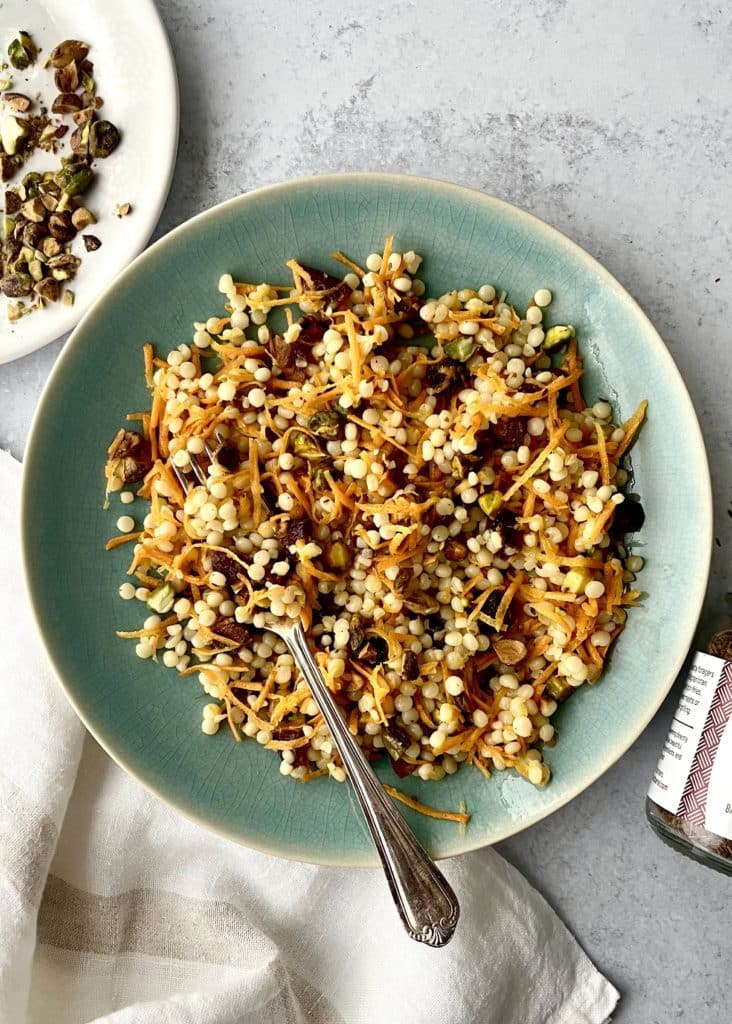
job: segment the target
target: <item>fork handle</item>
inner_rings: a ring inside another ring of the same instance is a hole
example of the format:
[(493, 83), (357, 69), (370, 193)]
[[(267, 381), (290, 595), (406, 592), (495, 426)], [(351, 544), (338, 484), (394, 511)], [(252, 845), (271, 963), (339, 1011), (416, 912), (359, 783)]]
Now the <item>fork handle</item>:
[(452, 938), (459, 916), (459, 904), (450, 885), (419, 843), (390, 799), (347, 725), (344, 715), (334, 699), (310, 651), (302, 628), (299, 624), (282, 635), (328, 726), (356, 794), (384, 869), (394, 901), (410, 938), (434, 947), (444, 946)]

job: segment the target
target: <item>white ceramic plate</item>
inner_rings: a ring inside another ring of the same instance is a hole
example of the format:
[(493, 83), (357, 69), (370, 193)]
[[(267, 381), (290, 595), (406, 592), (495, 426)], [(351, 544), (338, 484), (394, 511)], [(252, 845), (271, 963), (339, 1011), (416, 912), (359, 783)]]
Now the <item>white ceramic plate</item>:
[[(13, 324), (7, 322), (6, 299), (0, 297), (0, 363), (10, 361), (42, 347), (72, 329), (91, 304), (145, 246), (155, 228), (172, 180), (178, 140), (179, 110), (177, 81), (171, 49), (153, 0), (82, 0), (0, 0), (0, 52), (5, 55), (8, 44), (20, 28), (28, 31), (42, 51), (35, 66), (22, 73), (10, 68), (15, 90), (34, 96), (39, 90), (49, 106), (56, 94), (52, 70), (41, 67), (52, 47), (66, 38), (80, 38), (89, 44), (98, 91), (105, 101), (100, 115), (118, 126), (123, 140), (112, 156), (93, 165), (100, 174), (85, 200), (99, 221), (92, 231), (102, 242), (101, 249), (86, 255), (81, 239), (75, 240), (73, 252), (82, 256), (82, 264), (71, 287), (77, 299), (71, 308), (59, 302), (32, 313)], [(45, 170), (57, 167), (59, 157), (37, 152), (23, 170)], [(133, 211), (122, 220), (115, 215), (115, 206), (130, 202)]]

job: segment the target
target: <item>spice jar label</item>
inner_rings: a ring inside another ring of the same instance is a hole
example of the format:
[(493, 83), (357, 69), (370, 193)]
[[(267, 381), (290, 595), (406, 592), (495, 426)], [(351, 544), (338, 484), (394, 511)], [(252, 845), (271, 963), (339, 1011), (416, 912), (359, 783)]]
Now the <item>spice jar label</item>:
[(648, 792), (650, 799), (673, 814), (725, 838), (732, 839), (732, 662), (700, 652), (695, 652), (682, 696)]

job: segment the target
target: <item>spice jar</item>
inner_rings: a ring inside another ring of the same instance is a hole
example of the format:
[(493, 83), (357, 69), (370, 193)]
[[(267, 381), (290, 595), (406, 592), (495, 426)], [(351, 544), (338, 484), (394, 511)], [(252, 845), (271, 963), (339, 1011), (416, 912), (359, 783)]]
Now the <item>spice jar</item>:
[(707, 653), (695, 652), (688, 667), (685, 687), (649, 789), (646, 804), (648, 821), (661, 839), (682, 853), (718, 870), (732, 875), (732, 625), (714, 633), (707, 647)]

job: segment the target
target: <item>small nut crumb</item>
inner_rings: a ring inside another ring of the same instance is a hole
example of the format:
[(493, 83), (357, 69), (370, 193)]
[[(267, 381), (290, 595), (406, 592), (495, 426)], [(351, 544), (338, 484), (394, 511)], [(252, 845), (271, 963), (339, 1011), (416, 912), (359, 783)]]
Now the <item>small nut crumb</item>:
[(527, 649), (525, 644), (519, 640), (509, 639), (500, 639), (493, 642), (493, 649), (502, 663), (509, 665), (514, 665), (519, 663), (526, 655)]

